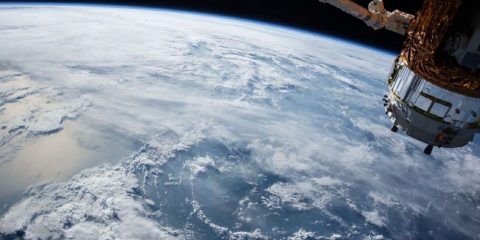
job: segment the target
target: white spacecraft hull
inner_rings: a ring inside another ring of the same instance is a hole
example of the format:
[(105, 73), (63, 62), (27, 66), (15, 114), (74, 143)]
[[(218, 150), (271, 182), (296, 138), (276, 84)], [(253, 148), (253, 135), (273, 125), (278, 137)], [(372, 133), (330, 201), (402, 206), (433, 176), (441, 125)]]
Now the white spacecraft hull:
[(452, 92), (433, 84), (422, 78), (409, 69), (405, 62), (399, 57), (393, 66), (388, 83), (390, 93), (385, 100), (385, 106), (386, 112), (394, 125), (393, 131), (399, 127), (408, 135), (429, 145), (452, 148), (464, 146), (473, 140), (474, 134), (480, 132), (480, 124), (478, 120), (480, 116), (480, 98), (474, 98)]

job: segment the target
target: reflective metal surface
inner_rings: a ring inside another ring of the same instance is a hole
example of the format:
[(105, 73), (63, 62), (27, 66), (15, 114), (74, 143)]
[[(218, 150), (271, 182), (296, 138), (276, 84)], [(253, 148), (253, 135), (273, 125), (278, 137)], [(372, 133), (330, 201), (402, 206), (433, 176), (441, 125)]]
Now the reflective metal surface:
[(475, 133), (480, 131), (480, 98), (476, 98), (463, 95), (447, 90), (431, 83), (413, 72), (407, 65), (401, 56), (394, 65), (391, 72), (388, 82), (390, 93), (386, 100), (386, 112), (394, 124), (399, 127), (408, 135), (428, 144), (443, 147), (460, 147), (472, 140)]

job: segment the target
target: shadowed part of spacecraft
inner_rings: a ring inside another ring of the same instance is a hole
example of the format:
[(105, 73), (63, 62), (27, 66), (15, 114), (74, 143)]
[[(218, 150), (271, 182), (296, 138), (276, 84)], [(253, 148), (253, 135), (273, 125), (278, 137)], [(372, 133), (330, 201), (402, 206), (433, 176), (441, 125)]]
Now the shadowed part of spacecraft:
[(390, 12), (385, 10), (382, 0), (374, 0), (368, 5), (368, 10), (349, 0), (319, 0), (335, 6), (362, 20), (368, 25), (375, 29), (384, 28), (398, 33), (407, 35), (402, 52), (395, 61), (387, 81), (390, 94), (384, 97), (384, 106), (387, 114), (393, 123), (392, 131), (397, 132), (399, 127), (408, 135), (427, 144), (424, 152), (430, 155), (434, 146), (451, 148), (464, 146), (473, 140), (474, 135), (480, 131), (480, 2), (476, 0), (425, 0), (422, 9), (414, 16), (397, 10)]

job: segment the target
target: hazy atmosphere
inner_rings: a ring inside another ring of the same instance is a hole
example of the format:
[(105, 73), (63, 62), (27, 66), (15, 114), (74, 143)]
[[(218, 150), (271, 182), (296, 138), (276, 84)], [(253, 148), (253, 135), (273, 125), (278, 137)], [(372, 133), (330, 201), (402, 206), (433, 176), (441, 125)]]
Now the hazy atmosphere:
[(390, 131), (391, 123), (385, 116), (381, 98), (387, 92), (386, 76), (396, 56), (384, 51), (336, 38), (253, 21), (187, 12), (145, 9), (84, 6), (0, 5), (0, 238), (23, 239), (480, 239), (480, 148), (477, 142), (458, 149), (438, 149), (430, 156), (423, 154), (424, 144), (404, 135)]

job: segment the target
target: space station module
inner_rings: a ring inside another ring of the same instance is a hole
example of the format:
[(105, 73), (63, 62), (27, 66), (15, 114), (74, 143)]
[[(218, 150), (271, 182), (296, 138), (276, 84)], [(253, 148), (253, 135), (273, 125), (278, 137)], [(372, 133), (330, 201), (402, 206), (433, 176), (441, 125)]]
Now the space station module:
[(399, 128), (408, 135), (427, 144), (424, 152), (430, 155), (434, 146), (449, 148), (461, 147), (473, 140), (475, 134), (480, 132), (480, 0), (424, 0), (424, 4), (417, 14), (413, 15), (396, 10), (392, 12), (385, 10), (382, 0), (375, 0), (370, 3), (367, 9), (349, 0), (320, 0), (320, 2), (328, 3), (362, 20), (368, 25), (376, 29), (383, 28), (406, 36), (403, 49), (394, 62), (387, 79), (389, 94), (384, 96), (384, 102), (385, 112), (393, 124), (391, 130), (397, 132)]

